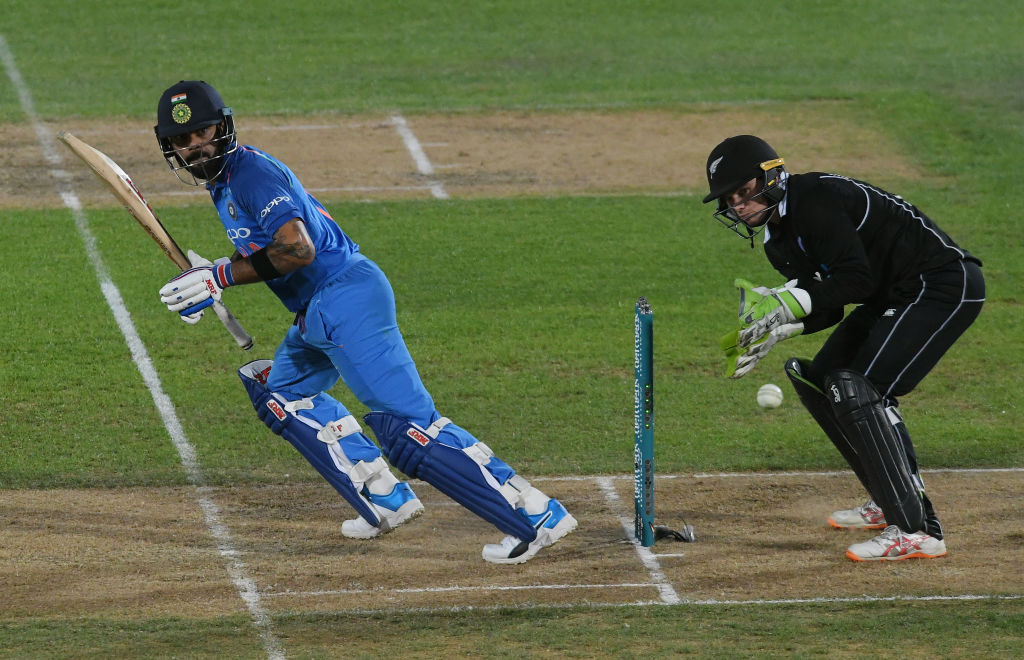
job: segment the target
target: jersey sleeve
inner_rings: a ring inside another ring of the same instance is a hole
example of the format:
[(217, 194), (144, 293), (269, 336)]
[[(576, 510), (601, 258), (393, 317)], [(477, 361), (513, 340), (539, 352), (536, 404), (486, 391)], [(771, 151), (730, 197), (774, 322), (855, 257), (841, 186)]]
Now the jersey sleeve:
[(239, 202), (267, 235), (272, 237), (282, 225), (297, 217), (302, 217), (296, 190), (289, 174), (267, 158), (257, 158), (252, 160), (250, 165), (231, 183)]

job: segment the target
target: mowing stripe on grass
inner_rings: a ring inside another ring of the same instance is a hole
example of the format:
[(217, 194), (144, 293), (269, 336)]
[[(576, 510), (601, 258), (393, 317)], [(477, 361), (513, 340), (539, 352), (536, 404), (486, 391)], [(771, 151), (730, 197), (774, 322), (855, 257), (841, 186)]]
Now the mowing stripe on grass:
[(168, 432), (178, 451), (189, 480), (196, 489), (197, 499), (209, 530), (216, 541), (220, 555), (227, 561), (227, 570), (240, 596), (249, 610), (268, 656), (275, 660), (285, 658), (281, 645), (272, 629), (271, 620), (261, 603), (258, 589), (248, 574), (247, 566), (240, 560), (229, 530), (221, 521), (220, 509), (212, 499), (193, 447), (185, 435), (171, 400), (162, 389), (161, 382), (118, 289), (109, 276), (77, 194), (72, 187), (51, 131), (46, 127), (35, 110), (29, 89), (22, 77), (4, 36), (0, 34), (0, 58), (18, 95), (23, 112), (32, 124), (47, 164), (51, 167), (58, 194), (71, 212), (90, 261), (94, 267), (101, 290), (127, 343), (128, 347)]

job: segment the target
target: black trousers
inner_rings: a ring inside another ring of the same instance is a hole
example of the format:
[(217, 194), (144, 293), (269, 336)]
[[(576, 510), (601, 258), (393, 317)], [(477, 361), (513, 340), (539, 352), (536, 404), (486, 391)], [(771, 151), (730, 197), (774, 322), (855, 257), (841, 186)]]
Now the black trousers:
[[(866, 305), (859, 306), (841, 322), (812, 361), (808, 373), (812, 381), (820, 385), (828, 372), (840, 368), (852, 369), (865, 375), (882, 396), (886, 406), (898, 406), (897, 397), (911, 392), (978, 316), (985, 297), (985, 285), (980, 265), (972, 261), (958, 261), (948, 267), (921, 274), (918, 293), (911, 301), (878, 308)], [(921, 489), (925, 513), (924, 530), (936, 538), (943, 539), (943, 530), (932, 503), (924, 493), (912, 440), (899, 414), (891, 420), (904, 448), (914, 478)], [(862, 461), (853, 467), (864, 486), (868, 489), (867, 464)], [(843, 452), (848, 461), (859, 459)]]
[(912, 391), (978, 316), (985, 298), (985, 282), (979, 265), (972, 261), (957, 261), (942, 269), (921, 274), (919, 290), (914, 300), (880, 308), (863, 305), (853, 311), (838, 325), (810, 365), (809, 374), (813, 382), (820, 383), (828, 372), (838, 368), (851, 369), (863, 374), (892, 405), (896, 405), (896, 398)]

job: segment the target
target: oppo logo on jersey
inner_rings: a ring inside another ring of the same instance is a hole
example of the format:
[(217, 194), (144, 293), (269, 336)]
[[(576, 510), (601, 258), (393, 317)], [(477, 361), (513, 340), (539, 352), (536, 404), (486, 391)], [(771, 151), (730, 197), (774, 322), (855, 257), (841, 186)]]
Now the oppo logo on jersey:
[(248, 228), (232, 229), (234, 228), (226, 230), (227, 237), (232, 241), (239, 239), (247, 239), (251, 234), (251, 230)]
[(274, 207), (283, 202), (291, 201), (290, 196), (278, 196), (269, 202), (260, 213), (260, 218), (262, 219), (266, 217)]

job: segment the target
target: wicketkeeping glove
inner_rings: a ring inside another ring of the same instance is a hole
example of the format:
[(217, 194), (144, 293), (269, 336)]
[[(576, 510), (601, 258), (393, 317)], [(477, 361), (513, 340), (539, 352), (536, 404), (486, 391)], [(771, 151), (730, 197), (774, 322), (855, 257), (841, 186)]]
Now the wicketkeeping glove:
[(739, 323), (737, 346), (741, 349), (749, 347), (768, 335), (773, 330), (781, 326), (794, 323), (811, 312), (811, 300), (808, 292), (795, 286), (796, 280), (789, 282), (782, 286), (771, 289), (756, 287), (746, 280), (736, 279), (734, 283), (740, 292)]
[(233, 284), (230, 274), (230, 268), (224, 267), (225, 259), (218, 259), (216, 263), (212, 263), (190, 250), (188, 255), (193, 267), (172, 279), (159, 290), (161, 301), (168, 306), (169, 311), (177, 312), (186, 323), (196, 324), (202, 316), (202, 310), (220, 300), (223, 289)]
[(735, 379), (741, 378), (752, 370), (761, 359), (779, 342), (802, 333), (804, 327), (802, 322), (797, 322), (776, 327), (759, 341), (745, 349), (740, 349), (737, 345), (737, 331), (730, 332), (721, 339), (722, 347), (726, 355), (727, 363), (726, 376)]

